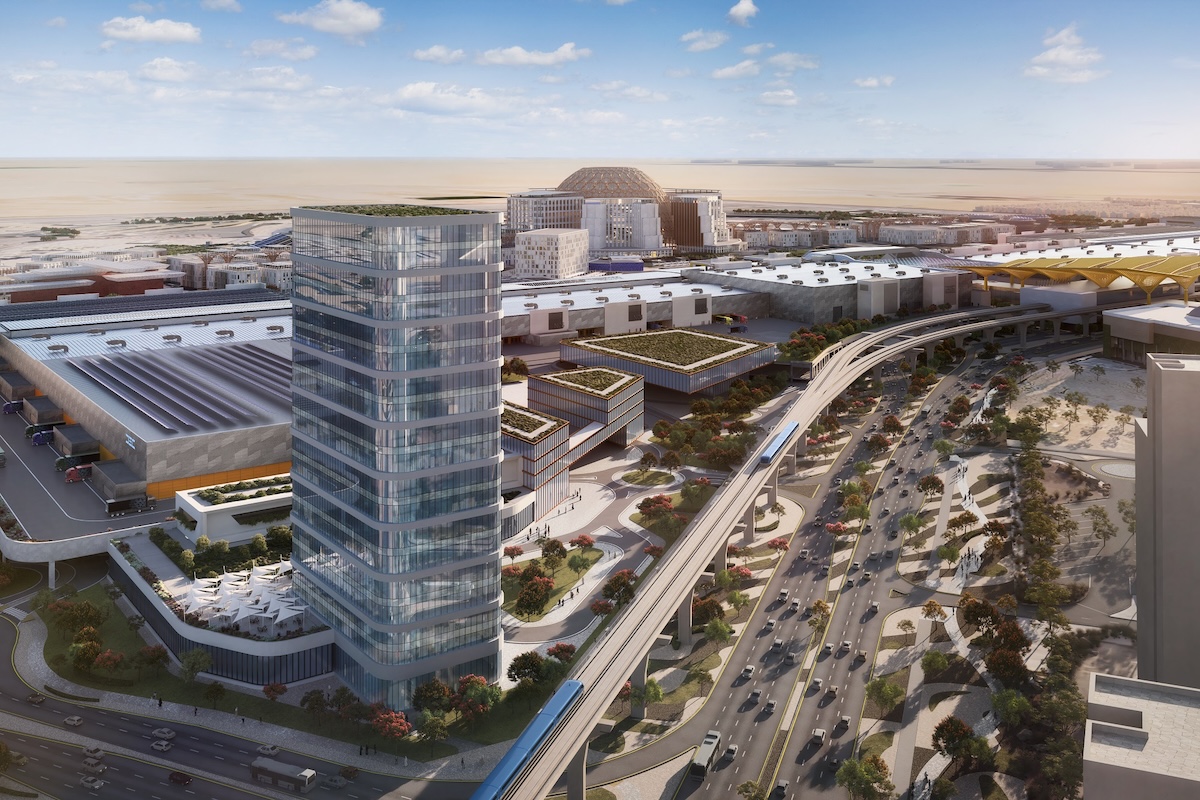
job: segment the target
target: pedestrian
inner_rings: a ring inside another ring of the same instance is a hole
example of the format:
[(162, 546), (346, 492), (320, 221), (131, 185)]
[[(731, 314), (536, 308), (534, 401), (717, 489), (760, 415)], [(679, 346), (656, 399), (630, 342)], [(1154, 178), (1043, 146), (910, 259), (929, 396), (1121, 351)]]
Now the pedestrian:
[(465, 757), (460, 757), (460, 766), (465, 768)]
[(363, 754), (363, 747), (364, 746), (360, 745), (359, 750), (359, 755), (362, 756)]
[(241, 719), (242, 724), (245, 725), (246, 720), (244, 716)]
[(161, 708), (162, 708), (163, 704), (163, 702), (162, 698), (158, 698), (158, 707)]
[(235, 706), (235, 715), (236, 717), (239, 713), (239, 710), (237, 706)]
[(196, 707), (194, 707), (194, 716), (198, 716), (198, 708)]

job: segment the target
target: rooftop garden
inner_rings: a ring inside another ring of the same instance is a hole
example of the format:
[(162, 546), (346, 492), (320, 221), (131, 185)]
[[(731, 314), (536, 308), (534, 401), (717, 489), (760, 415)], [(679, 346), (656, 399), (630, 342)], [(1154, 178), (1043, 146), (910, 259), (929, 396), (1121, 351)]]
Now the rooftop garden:
[(564, 384), (581, 389), (589, 393), (605, 397), (609, 396), (618, 388), (628, 384), (637, 377), (627, 373), (605, 368), (596, 368), (561, 372), (548, 375), (536, 376), (540, 379)]
[(282, 475), (210, 487), (196, 492), (194, 496), (212, 505), (216, 505), (273, 495), (290, 493), (292, 488), (290, 475)]
[(688, 330), (669, 330), (656, 332), (627, 334), (583, 340), (571, 340), (567, 344), (598, 352), (614, 353), (643, 363), (689, 373), (705, 370), (725, 361), (759, 351), (771, 346), (760, 342)]
[(304, 209), (371, 216), (388, 217), (409, 217), (451, 215), (476, 214), (487, 212), (431, 206), (396, 204), (365, 204), (361, 205), (344, 205), (306, 206)]
[(505, 402), (502, 410), (501, 421), (502, 432), (506, 434), (530, 443), (537, 441), (566, 424), (563, 420)]

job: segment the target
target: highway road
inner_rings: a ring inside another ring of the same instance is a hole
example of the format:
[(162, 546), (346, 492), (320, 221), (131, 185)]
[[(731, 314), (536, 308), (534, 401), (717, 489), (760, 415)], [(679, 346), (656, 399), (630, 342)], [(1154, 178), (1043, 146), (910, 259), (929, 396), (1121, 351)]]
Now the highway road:
[[(759, 496), (771, 470), (759, 468), (756, 452), (745, 465), (733, 472), (684, 535), (638, 589), (638, 593), (571, 672), (584, 685), (583, 694), (533, 759), (509, 786), (506, 798), (534, 798), (549, 790), (589, 736), (594, 725), (626, 679), (639, 664), (650, 643), (682, 603), (689, 601), (696, 577), (739, 523), (749, 499)], [(1041, 319), (1055, 316), (1043, 306), (961, 311), (906, 322), (863, 335), (826, 358), (822, 368), (795, 402), (788, 408), (780, 422), (797, 421), (803, 430), (857, 377), (879, 364), (897, 361), (912, 348), (941, 337), (995, 327), (995, 317), (1022, 313), (1024, 319)]]

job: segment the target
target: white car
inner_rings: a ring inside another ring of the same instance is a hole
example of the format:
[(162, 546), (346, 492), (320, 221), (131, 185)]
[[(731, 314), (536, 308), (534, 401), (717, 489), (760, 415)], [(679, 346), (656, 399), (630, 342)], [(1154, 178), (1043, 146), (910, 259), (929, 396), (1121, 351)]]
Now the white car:
[(280, 748), (275, 745), (265, 744), (257, 747), (257, 752), (262, 755), (272, 757), (278, 755)]
[(176, 732), (168, 728), (159, 728), (152, 731), (152, 736), (157, 740), (171, 740), (176, 737)]
[(104, 755), (104, 752), (101, 748), (94, 746), (83, 749), (83, 754), (86, 758), (103, 759)]
[(164, 740), (158, 740), (152, 743), (151, 748), (156, 751), (161, 752), (167, 752), (171, 750), (173, 746), (171, 742)]
[(82, 717), (78, 716), (70, 716), (64, 719), (64, 724), (68, 726), (75, 727), (81, 726), (83, 723)]
[(723, 756), (725, 760), (731, 760), (735, 759), (739, 751), (739, 745), (735, 744), (731, 744), (725, 751)]
[(83, 776), (80, 780), (80, 785), (91, 790), (98, 790), (104, 786), (106, 782), (104, 781), (89, 775), (90, 776)]
[(820, 690), (823, 684), (823, 678), (813, 678), (811, 684), (811, 688), (818, 691)]

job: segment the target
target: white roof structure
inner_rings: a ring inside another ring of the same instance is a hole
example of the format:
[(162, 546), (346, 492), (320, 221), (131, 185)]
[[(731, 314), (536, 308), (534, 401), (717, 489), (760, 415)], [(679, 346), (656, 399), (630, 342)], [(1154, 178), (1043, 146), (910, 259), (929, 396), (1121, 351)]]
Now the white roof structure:
[(251, 618), (260, 618), (276, 624), (305, 613), (306, 606), (291, 594), (291, 561), (285, 560), (276, 564), (252, 567), (252, 569), (226, 573), (218, 578), (196, 578), (181, 602), (187, 611), (200, 613), (203, 617), (220, 617), (232, 622), (239, 622)]

